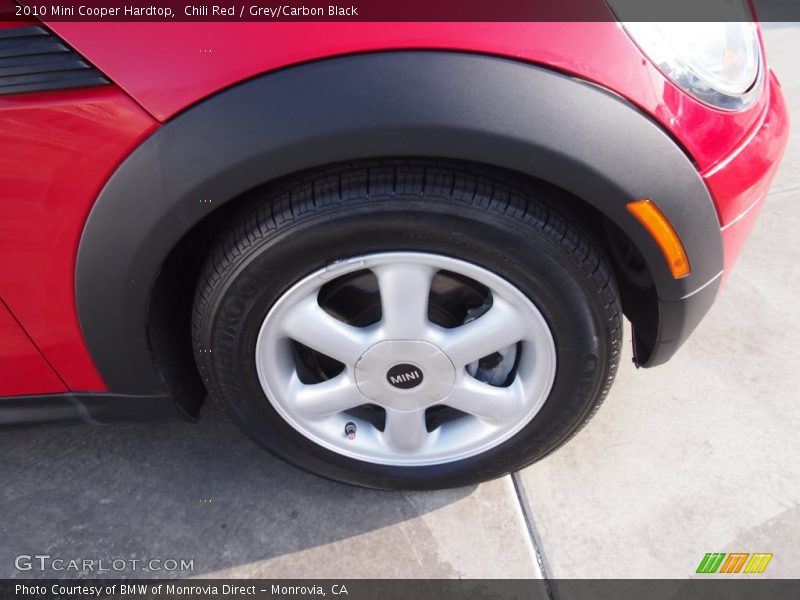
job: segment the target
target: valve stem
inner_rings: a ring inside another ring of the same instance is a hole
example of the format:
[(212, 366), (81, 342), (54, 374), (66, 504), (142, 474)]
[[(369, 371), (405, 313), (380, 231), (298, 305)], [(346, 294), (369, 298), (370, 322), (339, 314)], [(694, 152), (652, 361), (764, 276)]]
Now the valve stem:
[(346, 423), (345, 428), (345, 433), (346, 437), (350, 440), (354, 440), (356, 437), (356, 432), (357, 428), (355, 423), (351, 421)]

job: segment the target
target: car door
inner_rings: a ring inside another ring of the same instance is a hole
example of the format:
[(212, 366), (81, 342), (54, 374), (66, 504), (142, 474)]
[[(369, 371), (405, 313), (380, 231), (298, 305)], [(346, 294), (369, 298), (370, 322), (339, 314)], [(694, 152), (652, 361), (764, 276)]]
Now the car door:
[(63, 392), (66, 388), (14, 317), (4, 302), (0, 298), (0, 397), (7, 396), (34, 395)]

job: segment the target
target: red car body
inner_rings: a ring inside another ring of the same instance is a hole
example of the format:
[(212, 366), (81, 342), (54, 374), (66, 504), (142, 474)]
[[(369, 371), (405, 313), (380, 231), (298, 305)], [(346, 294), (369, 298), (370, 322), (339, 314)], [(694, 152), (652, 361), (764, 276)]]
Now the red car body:
[[(681, 147), (705, 183), (714, 202), (724, 254), (724, 276), (730, 272), (760, 210), (788, 138), (787, 113), (777, 77), (768, 69), (762, 96), (743, 111), (721, 111), (696, 100), (667, 79), (643, 54), (617, 22), (580, 23), (102, 23), (52, 22), (45, 25), (104, 75), (110, 84), (0, 96), (0, 299), (0, 396), (13, 397), (92, 392), (113, 392), (97, 364), (99, 351), (88, 348), (76, 300), (76, 268), (80, 243), (96, 200), (122, 162), (158, 130), (199, 103), (242, 82), (291, 67), (333, 57), (406, 50), (481, 54), (535, 65), (582, 80), (620, 97), (665, 131)], [(325, 104), (327, 89), (307, 89)], [(20, 24), (5, 24), (1, 33)]]

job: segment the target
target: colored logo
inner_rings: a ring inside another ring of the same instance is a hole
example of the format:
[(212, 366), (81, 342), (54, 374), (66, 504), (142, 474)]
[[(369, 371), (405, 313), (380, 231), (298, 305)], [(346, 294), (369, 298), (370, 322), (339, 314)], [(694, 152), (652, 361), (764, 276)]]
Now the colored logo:
[(771, 553), (706, 553), (696, 570), (697, 573), (711, 574), (715, 573), (724, 574), (732, 574), (741, 572), (750, 574), (763, 573), (774, 555)]

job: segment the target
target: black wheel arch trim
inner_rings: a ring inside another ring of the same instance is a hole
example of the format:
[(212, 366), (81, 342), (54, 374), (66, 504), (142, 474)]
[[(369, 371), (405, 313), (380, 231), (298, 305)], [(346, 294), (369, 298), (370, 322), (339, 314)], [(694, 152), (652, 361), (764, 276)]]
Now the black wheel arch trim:
[[(637, 362), (647, 367), (667, 360), (704, 315), (716, 292), (723, 263), (721, 235), (716, 211), (706, 187), (689, 158), (664, 131), (627, 101), (593, 84), (544, 68), (500, 57), (440, 51), (406, 51), (354, 55), (313, 62), (266, 74), (229, 88), (181, 113), (152, 134), (117, 168), (100, 193), (87, 220), (79, 246), (76, 271), (77, 306), (84, 337), (102, 376), (113, 393), (156, 394), (169, 389), (152, 356), (147, 330), (149, 292), (167, 255), (185, 234), (214, 210), (253, 187), (294, 172), (332, 163), (376, 157), (421, 156), (485, 163), (545, 180), (592, 204), (621, 228), (644, 256), (656, 286), (659, 323), (638, 341)], [(627, 201), (650, 197), (677, 229), (693, 267), (690, 276), (673, 280), (657, 244), (625, 208)]]

